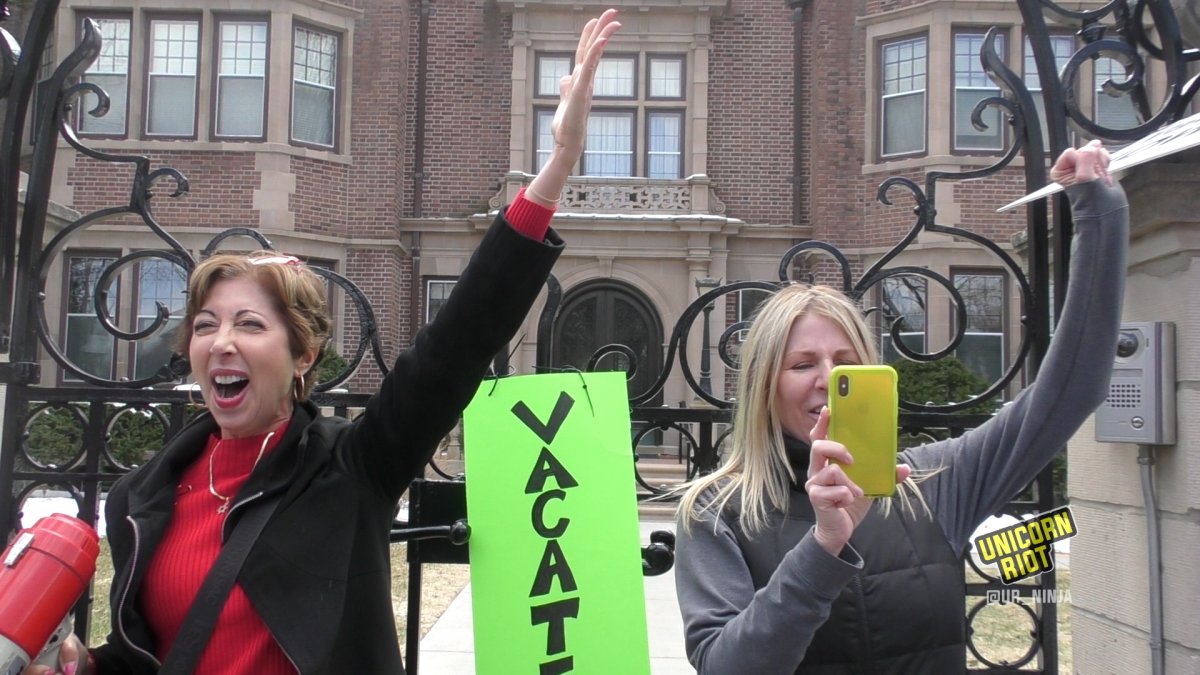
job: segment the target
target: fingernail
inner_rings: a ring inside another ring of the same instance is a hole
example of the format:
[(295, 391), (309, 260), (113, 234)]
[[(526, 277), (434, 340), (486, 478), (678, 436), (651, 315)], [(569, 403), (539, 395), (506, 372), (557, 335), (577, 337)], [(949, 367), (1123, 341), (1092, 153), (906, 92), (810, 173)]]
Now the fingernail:
[(75, 675), (77, 665), (75, 662), (71, 662), (63, 666), (63, 675)]

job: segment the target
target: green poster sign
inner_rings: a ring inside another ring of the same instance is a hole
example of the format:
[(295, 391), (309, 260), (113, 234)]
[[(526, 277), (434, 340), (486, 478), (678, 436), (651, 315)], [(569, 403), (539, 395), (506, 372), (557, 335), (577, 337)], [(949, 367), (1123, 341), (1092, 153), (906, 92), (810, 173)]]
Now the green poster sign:
[(623, 372), (530, 375), (485, 382), (464, 414), (464, 426), (476, 671), (478, 675), (550, 675), (559, 673), (648, 675), (649, 656), (627, 393)]

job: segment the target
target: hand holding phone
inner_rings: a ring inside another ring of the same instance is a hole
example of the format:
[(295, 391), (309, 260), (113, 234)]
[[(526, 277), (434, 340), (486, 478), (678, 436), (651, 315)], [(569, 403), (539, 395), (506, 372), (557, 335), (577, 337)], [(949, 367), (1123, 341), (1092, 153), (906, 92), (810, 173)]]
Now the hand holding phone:
[(884, 365), (835, 366), (830, 375), (828, 404), (830, 411), (828, 438), (844, 445), (854, 459), (853, 464), (842, 464), (843, 472), (862, 489), (866, 496), (887, 497), (894, 494), (896, 485), (896, 460), (898, 417), (897, 375), (892, 367)]

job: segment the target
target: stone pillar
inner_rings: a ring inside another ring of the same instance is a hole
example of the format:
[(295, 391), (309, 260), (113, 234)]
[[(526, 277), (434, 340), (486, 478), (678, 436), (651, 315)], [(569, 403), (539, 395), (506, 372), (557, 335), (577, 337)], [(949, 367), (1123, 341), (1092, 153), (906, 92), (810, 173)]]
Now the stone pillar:
[[(1157, 462), (1153, 475), (1159, 512), (1163, 584), (1162, 598), (1166, 673), (1200, 673), (1200, 574), (1195, 566), (1200, 559), (1200, 406), (1200, 246), (1200, 152), (1192, 151), (1135, 168), (1122, 182), (1130, 199), (1132, 230), (1128, 276), (1123, 315), (1124, 321), (1169, 321), (1175, 323), (1176, 357), (1177, 444), (1154, 447)], [(1094, 426), (1088, 423), (1069, 444), (1069, 496), (1079, 533), (1071, 542), (1073, 668), (1080, 673), (1151, 674), (1147, 531), (1136, 445), (1095, 442)]]

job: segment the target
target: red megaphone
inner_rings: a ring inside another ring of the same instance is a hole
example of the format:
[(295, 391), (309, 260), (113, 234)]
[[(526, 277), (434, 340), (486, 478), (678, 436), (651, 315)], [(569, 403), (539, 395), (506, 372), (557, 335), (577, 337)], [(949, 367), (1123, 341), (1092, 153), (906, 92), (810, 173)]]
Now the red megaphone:
[(54, 514), (38, 520), (32, 527), (21, 530), (0, 557), (0, 673), (18, 673), (43, 652), (52, 652), (50, 665), (57, 668), (57, 648), (70, 632), (70, 611), (83, 593), (95, 571), (99, 548), (99, 539), (94, 529), (77, 518), (63, 514)]

